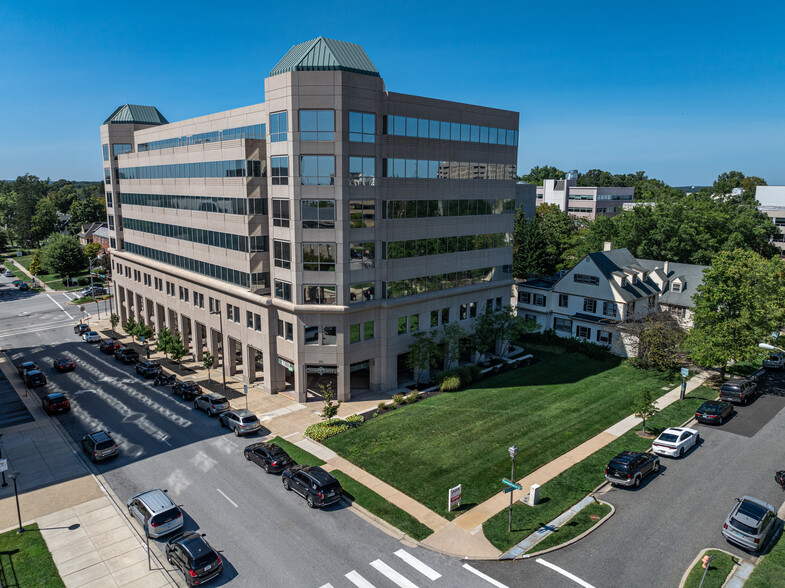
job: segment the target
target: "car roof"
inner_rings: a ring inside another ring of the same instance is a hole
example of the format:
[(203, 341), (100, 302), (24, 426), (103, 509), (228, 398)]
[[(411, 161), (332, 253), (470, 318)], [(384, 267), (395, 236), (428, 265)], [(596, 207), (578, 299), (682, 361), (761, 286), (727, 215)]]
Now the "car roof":
[(338, 480), (328, 472), (319, 466), (307, 466), (301, 470), (309, 475), (309, 476), (322, 485), (332, 483)]
[(631, 451), (623, 451), (613, 458), (612, 461), (619, 461), (626, 462), (630, 461), (634, 458), (641, 456), (644, 453), (640, 452)]
[(62, 357), (58, 358), (58, 360), (56, 361), (65, 362), (73, 361), (70, 357), (64, 356)]
[(231, 412), (240, 417), (251, 416), (255, 416), (253, 412), (247, 409), (238, 409)]
[(225, 396), (218, 393), (215, 393), (211, 392), (207, 394), (202, 396), (203, 399), (216, 399), (227, 400)]
[(88, 437), (92, 438), (96, 442), (107, 441), (113, 441), (110, 435), (105, 431), (97, 431), (89, 434), (88, 433)]
[(52, 400), (63, 398), (65, 398), (65, 394), (58, 392), (54, 392), (56, 393), (51, 393), (43, 397)]
[(41, 371), (37, 369), (32, 369), (34, 370), (28, 370), (27, 373), (29, 375), (41, 374), (42, 373)]
[(756, 513), (760, 513), (760, 518), (764, 515), (766, 511), (771, 511), (776, 512), (773, 506), (759, 499), (749, 496), (743, 496), (740, 500), (740, 512), (742, 507), (745, 507), (745, 511), (751, 514)]
[(213, 553), (213, 549), (201, 535), (196, 533), (192, 533), (184, 537), (178, 542), (185, 548), (194, 559)]
[(36, 365), (34, 361), (27, 361), (20, 364), (20, 367), (31, 365)]
[(700, 408), (702, 408), (706, 406), (716, 406), (728, 404), (726, 402), (715, 400), (708, 400), (703, 403)]
[(161, 489), (152, 489), (136, 494), (131, 499), (138, 498), (153, 511), (153, 514), (169, 509), (176, 505), (174, 503)]

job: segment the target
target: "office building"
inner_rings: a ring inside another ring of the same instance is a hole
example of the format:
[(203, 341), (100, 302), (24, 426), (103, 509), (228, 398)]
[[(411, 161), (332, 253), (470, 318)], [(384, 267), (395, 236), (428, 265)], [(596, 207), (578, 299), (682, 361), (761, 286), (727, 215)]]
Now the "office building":
[(564, 180), (545, 179), (542, 186), (538, 186), (536, 200), (538, 206), (545, 203), (554, 204), (564, 211), (571, 215), (593, 220), (598, 216), (614, 216), (623, 210), (625, 203), (632, 203), (634, 196), (634, 188), (630, 187), (590, 187), (577, 185), (578, 172), (574, 170), (567, 173)]
[(518, 127), (516, 112), (390, 92), (361, 46), (320, 37), (292, 47), (264, 80), (265, 102), (170, 124), (154, 106), (121, 105), (101, 127), (109, 232), (120, 320), (132, 317), (159, 329), (165, 325), (180, 333), (197, 361), (207, 349), (219, 360), (224, 354), (227, 373), (271, 393), (287, 391), (302, 402), (329, 380), (341, 400), (366, 390), (389, 393), (409, 378), (406, 355), (414, 333), (462, 320), (468, 329), (476, 313), (508, 304), (510, 296)]

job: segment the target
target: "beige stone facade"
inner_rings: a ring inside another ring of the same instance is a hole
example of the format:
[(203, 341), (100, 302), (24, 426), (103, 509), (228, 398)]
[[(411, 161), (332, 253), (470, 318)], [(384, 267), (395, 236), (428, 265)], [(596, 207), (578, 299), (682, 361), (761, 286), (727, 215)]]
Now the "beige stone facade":
[[(341, 400), (366, 391), (393, 392), (408, 380), (405, 356), (415, 330), (441, 329), (444, 319), (470, 324), (476, 313), (508, 303), (510, 298), (518, 113), (388, 92), (375, 71), (350, 71), (339, 66), (332, 70), (302, 71), (295, 68), (265, 79), (265, 103), (169, 124), (109, 120), (100, 128), (111, 181), (106, 185), (117, 307), (122, 322), (131, 316), (159, 329), (164, 325), (181, 333), (197, 360), (207, 348), (219, 360), (225, 350), (227, 372), (272, 393), (287, 390), (304, 402), (330, 379)], [(130, 145), (114, 156), (114, 144)]]

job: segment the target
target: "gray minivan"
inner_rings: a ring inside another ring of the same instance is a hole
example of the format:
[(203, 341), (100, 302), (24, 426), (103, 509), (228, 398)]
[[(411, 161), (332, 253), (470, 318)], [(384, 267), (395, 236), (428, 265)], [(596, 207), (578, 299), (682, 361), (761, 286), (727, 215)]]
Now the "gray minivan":
[(133, 495), (126, 503), (130, 514), (141, 524), (151, 538), (157, 538), (177, 530), (183, 526), (183, 516), (181, 511), (166, 494), (162, 489), (152, 489)]

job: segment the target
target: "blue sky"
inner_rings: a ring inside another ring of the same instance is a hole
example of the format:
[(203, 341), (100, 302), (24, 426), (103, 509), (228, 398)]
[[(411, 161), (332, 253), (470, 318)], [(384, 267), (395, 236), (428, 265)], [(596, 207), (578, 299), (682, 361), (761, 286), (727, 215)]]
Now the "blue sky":
[(262, 102), (263, 80), (291, 45), (321, 35), (361, 44), (391, 90), (520, 111), (519, 171), (543, 164), (584, 171), (595, 167), (617, 173), (642, 170), (673, 185), (710, 184), (720, 172), (732, 169), (763, 177), (771, 184), (785, 184), (785, 37), (781, 33), (785, 5), (780, 2), (619, 2), (524, 1), (489, 3), (463, 2), (270, 2), (237, 0), (229, 4), (210, 2), (141, 2), (127, 3), (5, 2), (0, 5), (0, 178), (10, 179), (27, 172), (46, 178), (101, 179), (99, 125), (119, 104), (154, 104), (171, 121)]

